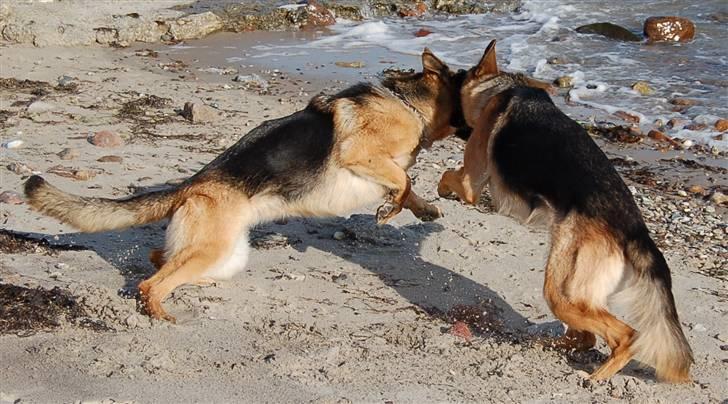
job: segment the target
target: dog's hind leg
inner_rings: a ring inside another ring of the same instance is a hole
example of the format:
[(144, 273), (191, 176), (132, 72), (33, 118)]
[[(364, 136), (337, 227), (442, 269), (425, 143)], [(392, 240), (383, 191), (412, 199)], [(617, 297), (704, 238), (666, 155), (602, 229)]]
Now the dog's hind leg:
[(587, 345), (593, 341), (593, 333), (604, 339), (611, 349), (610, 358), (590, 377), (595, 380), (602, 380), (610, 378), (630, 361), (634, 354), (631, 349), (636, 333), (632, 328), (608, 312), (606, 308), (608, 297), (616, 292), (621, 285), (624, 272), (624, 261), (601, 227), (567, 218), (563, 223), (556, 225), (552, 235), (552, 247), (546, 270), (544, 292), (547, 301), (555, 316), (568, 325), (573, 333), (564, 337), (563, 343), (567, 344), (577, 335), (577, 344)]
[(596, 338), (593, 333), (586, 331), (580, 331), (570, 327), (566, 332), (564, 336), (557, 338), (551, 338), (547, 337), (539, 338), (536, 342), (541, 345), (568, 351), (588, 351), (596, 345)]
[[(139, 284), (141, 301), (147, 313), (155, 318), (175, 321), (174, 317), (166, 313), (161, 302), (179, 285), (195, 283), (217, 267), (224, 264), (233, 254), (235, 245), (245, 223), (241, 214), (245, 207), (244, 199), (233, 195), (212, 196), (204, 195), (196, 195), (188, 198), (175, 213), (168, 229), (168, 254), (169, 258), (153, 276)], [(231, 192), (224, 190), (220, 192)]]

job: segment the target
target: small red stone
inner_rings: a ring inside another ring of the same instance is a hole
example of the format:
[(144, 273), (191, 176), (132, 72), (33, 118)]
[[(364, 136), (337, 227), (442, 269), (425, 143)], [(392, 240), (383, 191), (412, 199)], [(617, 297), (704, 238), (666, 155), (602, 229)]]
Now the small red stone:
[(115, 147), (122, 146), (124, 143), (120, 136), (116, 134), (109, 131), (104, 130), (95, 133), (88, 139), (90, 143), (98, 147)]
[(432, 32), (424, 28), (420, 28), (419, 30), (414, 33), (415, 37), (424, 37), (430, 35)]
[(456, 321), (450, 329), (450, 333), (454, 336), (462, 338), (466, 341), (469, 342), (472, 340), (473, 336), (468, 325), (461, 321)]

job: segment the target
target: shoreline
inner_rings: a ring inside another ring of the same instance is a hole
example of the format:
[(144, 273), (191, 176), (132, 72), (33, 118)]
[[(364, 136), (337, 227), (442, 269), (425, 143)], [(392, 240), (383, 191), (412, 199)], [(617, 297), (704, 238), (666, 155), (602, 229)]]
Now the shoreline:
[[(637, 145), (610, 141), (600, 136), (594, 137), (631, 187), (656, 242), (664, 252), (673, 273), (674, 290), (684, 329), (696, 353), (695, 384), (681, 387), (655, 383), (650, 373), (632, 365), (606, 383), (590, 383), (583, 378), (604, 359), (604, 344), (585, 354), (555, 352), (531, 344), (532, 335), (559, 331), (541, 295), (547, 232), (525, 227), (492, 212), (486, 201), (476, 208), (436, 197), (434, 187), (442, 171), (460, 164), (464, 143), (450, 138), (421, 154), (411, 172), (417, 192), (441, 206), (447, 216), (433, 223), (421, 223), (409, 214), (399, 215), (390, 226), (376, 227), (370, 207), (347, 218), (291, 219), (285, 224), (267, 224), (255, 229), (250, 266), (233, 280), (211, 287), (182, 287), (165, 303), (181, 320), (175, 326), (138, 315), (132, 287), (153, 270), (145, 256), (163, 240), (164, 223), (117, 232), (85, 235), (28, 210), (26, 205), (0, 204), (0, 218), (11, 239), (1, 237), (0, 284), (66, 290), (84, 311), (78, 318), (60, 318), (60, 326), (0, 334), (0, 402), (99, 401), (105, 402), (282, 401), (336, 402), (511, 401), (687, 401), (720, 402), (728, 393), (721, 376), (726, 363), (728, 282), (726, 208), (709, 198), (727, 186), (724, 161), (686, 151), (655, 151), (655, 144)], [(19, 191), (27, 169), (41, 172), (55, 185), (72, 193), (116, 198), (187, 177), (262, 121), (298, 111), (318, 91), (346, 85), (346, 80), (334, 83), (256, 65), (237, 73), (261, 75), (269, 84), (267, 92), (224, 75), (196, 70), (213, 67), (201, 62), (178, 63), (161, 49), (127, 48), (37, 48), (8, 46), (1, 78), (15, 78), (0, 85), (3, 102), (2, 141), (24, 140), (22, 147), (0, 150), (0, 191)], [(219, 115), (206, 123), (192, 124), (176, 113), (188, 101), (212, 106)], [(125, 145), (106, 149), (88, 143), (88, 134), (104, 130), (120, 135)], [(454, 322), (467, 322), (475, 336), (469, 341), (452, 331)], [(475, 320), (461, 314), (464, 309), (488, 314)], [(29, 244), (17, 242), (18, 233), (30, 237)], [(17, 84), (26, 78), (49, 84)], [(69, 160), (56, 154), (70, 147)], [(702, 185), (701, 193), (691, 193), (692, 185)], [(65, 86), (58, 86), (61, 76), (69, 76)], [(83, 180), (79, 171), (95, 173)]]

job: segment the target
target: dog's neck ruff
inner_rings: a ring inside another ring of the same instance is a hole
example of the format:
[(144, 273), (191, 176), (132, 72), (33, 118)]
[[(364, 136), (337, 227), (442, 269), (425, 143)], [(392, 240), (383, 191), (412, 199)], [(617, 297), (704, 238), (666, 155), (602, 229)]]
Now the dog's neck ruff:
[(382, 85), (382, 88), (386, 89), (389, 93), (399, 99), (407, 108), (413, 112), (416, 117), (420, 120), (423, 126), (423, 130), (427, 126), (425, 118), (421, 112), (408, 100), (403, 95), (396, 92)]
[(427, 122), (424, 116), (404, 95), (400, 94), (385, 86), (380, 86), (385, 89), (392, 95), (399, 99), (417, 118), (421, 122), (422, 126), (422, 132), (420, 135), (420, 141), (417, 147), (418, 151), (424, 148), (426, 149), (430, 147), (433, 142), (429, 140), (428, 131), (428, 127)]
[(473, 91), (479, 94), (484, 95), (488, 98), (495, 96), (511, 88), (521, 85), (528, 85), (527, 78), (526, 76), (520, 73), (502, 73), (491, 79), (487, 80), (475, 87)]

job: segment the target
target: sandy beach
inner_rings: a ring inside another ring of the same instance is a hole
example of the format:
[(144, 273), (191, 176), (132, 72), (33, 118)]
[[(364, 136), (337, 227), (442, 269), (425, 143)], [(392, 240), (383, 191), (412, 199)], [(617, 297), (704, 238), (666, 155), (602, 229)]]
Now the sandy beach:
[[(563, 333), (541, 296), (548, 237), (546, 230), (525, 227), (492, 211), (487, 194), (477, 208), (437, 197), (435, 187), (443, 170), (460, 165), (464, 142), (451, 138), (422, 153), (410, 173), (419, 194), (441, 207), (446, 217), (426, 224), (405, 211), (388, 225), (376, 226), (373, 205), (346, 218), (296, 219), (259, 226), (253, 231), (251, 260), (244, 272), (229, 281), (205, 287), (187, 286), (177, 289), (164, 305), (177, 317), (177, 324), (149, 320), (137, 307), (135, 284), (154, 272), (147, 253), (162, 244), (166, 222), (116, 232), (83, 234), (30, 210), (22, 198), (22, 182), (36, 171), (61, 189), (81, 195), (119, 198), (174, 183), (191, 175), (259, 123), (295, 112), (319, 91), (333, 92), (347, 85), (344, 81), (313, 79), (256, 67), (233, 74), (210, 70), (204, 59), (177, 61), (158, 44), (116, 48), (101, 45), (39, 46), (4, 42), (0, 47), (0, 128), (4, 146), (0, 151), (0, 192), (7, 192), (0, 206), (0, 303), (8, 317), (0, 319), (0, 403), (309, 402), (313, 403), (500, 402), (725, 402), (728, 397), (728, 258), (725, 195), (728, 182), (725, 155), (705, 148), (674, 149), (652, 139), (628, 144), (613, 138), (614, 131), (594, 129), (594, 137), (626, 180), (672, 270), (674, 292), (683, 327), (696, 356), (692, 384), (675, 386), (656, 382), (652, 372), (633, 363), (606, 383), (595, 383), (585, 379), (607, 356), (605, 343), (586, 353), (566, 353), (535, 345), (534, 336)], [(209, 115), (194, 123), (179, 113), (187, 102), (207, 105)], [(109, 147), (91, 144), (89, 137), (105, 130), (122, 143)], [(254, 72), (267, 81), (268, 87), (232, 80), (235, 75)], [(37, 287), (53, 298), (13, 300), (12, 293), (31, 294)]]

